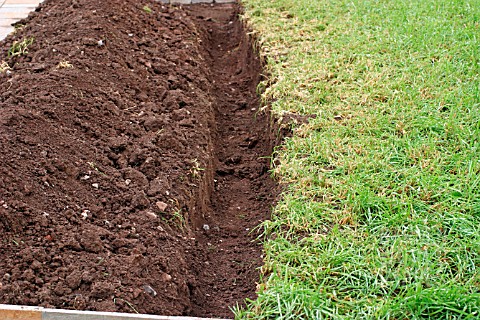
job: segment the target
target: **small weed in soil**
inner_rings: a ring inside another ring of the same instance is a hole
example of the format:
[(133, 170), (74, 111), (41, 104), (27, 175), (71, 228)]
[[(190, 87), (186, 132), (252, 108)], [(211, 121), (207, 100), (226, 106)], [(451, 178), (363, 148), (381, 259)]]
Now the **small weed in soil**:
[(149, 14), (153, 13), (153, 11), (149, 6), (145, 5), (143, 8), (144, 11)]
[(58, 69), (73, 68), (73, 66), (70, 62), (66, 60), (63, 60), (59, 62), (57, 66)]
[(22, 55), (28, 54), (28, 48), (34, 41), (34, 37), (29, 37), (31, 38), (26, 38), (21, 41), (14, 41), (12, 45), (8, 51), (8, 56), (9, 58), (17, 56)]
[(0, 66), (0, 73), (4, 73), (11, 69), (7, 62), (5, 61), (1, 61)]

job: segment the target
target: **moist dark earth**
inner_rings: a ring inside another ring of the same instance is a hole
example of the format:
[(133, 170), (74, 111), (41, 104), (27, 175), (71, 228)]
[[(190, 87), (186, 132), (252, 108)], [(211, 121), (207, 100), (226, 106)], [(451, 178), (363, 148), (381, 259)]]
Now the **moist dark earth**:
[[(231, 307), (254, 298), (262, 259), (261, 245), (255, 240), (260, 231), (254, 227), (267, 218), (278, 189), (270, 178), (268, 157), (272, 153), (270, 118), (260, 111), (256, 88), (260, 78), (261, 64), (238, 16), (241, 9), (237, 4), (218, 5), (170, 6), (151, 1), (117, 0), (47, 0), (26, 19), (18, 23), (16, 32), (0, 43), (0, 59), (9, 65), (0, 74), (0, 289), (0, 303), (71, 309), (173, 315), (232, 317)], [(21, 51), (11, 51), (24, 41), (33, 42)]]

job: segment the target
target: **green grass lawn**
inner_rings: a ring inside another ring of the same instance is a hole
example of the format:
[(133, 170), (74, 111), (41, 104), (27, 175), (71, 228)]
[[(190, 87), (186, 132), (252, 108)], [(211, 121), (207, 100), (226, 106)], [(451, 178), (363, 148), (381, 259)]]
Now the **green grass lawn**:
[(307, 124), (296, 127), (294, 136), (278, 148), (275, 155), (281, 161), (274, 169), (275, 176), (287, 187), (270, 220), (265, 223), (265, 262), (259, 298), (243, 310), (237, 310), (237, 318), (274, 319), (480, 319), (480, 0), (242, 0), (246, 8), (245, 18), (252, 26), (267, 60), (267, 81), (261, 85), (263, 97), (277, 118), (289, 113), (317, 116)]

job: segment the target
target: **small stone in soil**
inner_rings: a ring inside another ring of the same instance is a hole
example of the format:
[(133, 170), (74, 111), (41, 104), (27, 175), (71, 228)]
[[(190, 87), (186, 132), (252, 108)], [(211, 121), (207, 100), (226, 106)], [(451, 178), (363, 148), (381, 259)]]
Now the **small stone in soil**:
[(165, 210), (168, 206), (167, 204), (161, 201), (157, 201), (159, 202), (156, 202), (156, 205), (160, 211), (165, 211)]
[(163, 273), (161, 277), (162, 279), (162, 280), (166, 281), (170, 281), (172, 278), (172, 276), (166, 273), (164, 273), (164, 275)]
[(91, 211), (87, 210), (83, 210), (85, 211), (82, 211), (81, 215), (84, 220), (87, 218), (88, 218), (88, 213)]
[(156, 296), (157, 294), (157, 293), (152, 287), (148, 285), (144, 285), (143, 288), (145, 292), (153, 296)]
[(149, 217), (153, 219), (156, 219), (157, 217), (157, 216), (154, 212), (150, 211), (146, 211), (145, 214)]

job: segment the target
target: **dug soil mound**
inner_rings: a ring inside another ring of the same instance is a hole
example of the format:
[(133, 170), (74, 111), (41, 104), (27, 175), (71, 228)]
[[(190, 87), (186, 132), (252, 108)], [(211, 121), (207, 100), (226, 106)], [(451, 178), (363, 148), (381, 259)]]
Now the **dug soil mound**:
[(266, 116), (259, 114), (255, 88), (259, 78), (260, 65), (238, 19), (238, 5), (173, 7), (146, 0), (46, 0), (34, 13), (18, 24), (16, 32), (0, 43), (0, 60), (4, 61), (0, 76), (0, 303), (86, 310), (133, 312), (168, 315), (231, 316), (230, 307), (254, 296), (262, 250), (250, 231), (268, 216), (275, 187), (268, 177), (269, 133)]

